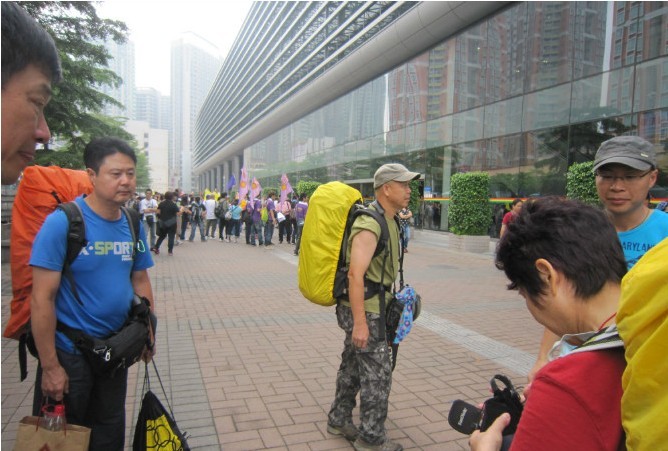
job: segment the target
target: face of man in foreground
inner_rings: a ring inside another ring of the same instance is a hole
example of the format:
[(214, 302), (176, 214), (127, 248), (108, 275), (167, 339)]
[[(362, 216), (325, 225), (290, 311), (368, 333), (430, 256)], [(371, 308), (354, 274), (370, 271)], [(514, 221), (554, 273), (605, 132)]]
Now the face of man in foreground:
[(44, 115), (44, 109), (51, 98), (51, 86), (50, 79), (34, 65), (28, 65), (25, 69), (13, 75), (6, 83), (2, 91), (2, 185), (15, 183), (24, 168), (34, 159), (37, 143), (47, 143), (51, 136)]

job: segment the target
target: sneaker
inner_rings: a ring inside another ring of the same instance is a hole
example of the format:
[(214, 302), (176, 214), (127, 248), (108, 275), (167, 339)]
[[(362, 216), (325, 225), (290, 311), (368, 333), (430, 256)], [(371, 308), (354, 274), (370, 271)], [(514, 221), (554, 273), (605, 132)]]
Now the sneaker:
[(154, 255), (159, 255), (159, 249), (154, 247), (150, 249), (152, 250), (150, 251), (152, 251), (156, 254)]
[(168, 252), (169, 257), (170, 256), (173, 256), (173, 253), (172, 252)]
[(403, 446), (400, 444), (392, 441), (387, 437), (383, 443), (377, 445), (373, 445), (368, 443), (359, 436), (353, 443), (353, 448), (358, 451), (403, 451)]
[(223, 237), (219, 238), (219, 241), (224, 242), (222, 241), (226, 241), (222, 238)]
[(342, 436), (348, 440), (352, 442), (358, 437), (359, 432), (355, 425), (351, 423), (346, 424), (342, 426), (335, 426), (328, 423), (327, 428), (327, 432), (333, 435), (338, 435)]

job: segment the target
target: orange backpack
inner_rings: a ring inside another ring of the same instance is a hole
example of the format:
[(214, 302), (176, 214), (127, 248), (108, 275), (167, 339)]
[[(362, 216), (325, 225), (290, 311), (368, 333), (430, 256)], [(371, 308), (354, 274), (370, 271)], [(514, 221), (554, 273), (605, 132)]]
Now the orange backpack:
[(55, 210), (58, 204), (71, 201), (81, 194), (91, 194), (92, 186), (86, 171), (66, 169), (54, 166), (48, 167), (32, 166), (26, 168), (19, 184), (12, 211), (12, 221), (10, 239), (10, 260), (13, 298), (11, 302), (11, 314), (3, 334), (4, 337), (20, 340), (25, 335), (30, 318), (30, 301), (32, 286), (32, 269), (29, 264), (33, 240), (48, 215)]

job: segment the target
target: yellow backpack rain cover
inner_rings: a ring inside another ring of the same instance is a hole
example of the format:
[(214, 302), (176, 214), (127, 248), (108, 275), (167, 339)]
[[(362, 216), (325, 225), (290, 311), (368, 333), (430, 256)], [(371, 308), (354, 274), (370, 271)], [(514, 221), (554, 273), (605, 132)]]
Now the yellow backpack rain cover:
[(666, 434), (668, 422), (668, 237), (645, 254), (623, 279), (620, 305), (617, 316), (617, 322), (619, 333), (625, 345), (625, 356), (627, 365), (622, 378), (622, 422), (626, 435), (626, 449), (637, 451), (652, 451), (666, 448)]
[(300, 242), (298, 272), (298, 280), (299, 288), (304, 297), (317, 304), (329, 307), (337, 302), (333, 294), (334, 284), (341, 247), (349, 212), (352, 206), (357, 203), (362, 203), (362, 197), (359, 191), (341, 182), (332, 182), (319, 186), (310, 198)]

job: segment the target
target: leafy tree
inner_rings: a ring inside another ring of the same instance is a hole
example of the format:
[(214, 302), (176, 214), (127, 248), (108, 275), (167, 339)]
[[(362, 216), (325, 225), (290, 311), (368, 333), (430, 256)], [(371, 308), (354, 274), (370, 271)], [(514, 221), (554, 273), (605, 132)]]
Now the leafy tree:
[(101, 112), (104, 106), (109, 104), (120, 105), (115, 99), (95, 89), (100, 85), (119, 86), (123, 80), (107, 67), (111, 56), (101, 43), (110, 40), (123, 44), (127, 38), (127, 27), (124, 22), (99, 18), (92, 2), (63, 1), (59, 2), (20, 2), (21, 6), (42, 25), (53, 38), (59, 51), (62, 66), (63, 80), (53, 88), (54, 94), (45, 111), (50, 130), (58, 142), (63, 144), (58, 150), (48, 149), (37, 153), (36, 163), (42, 165), (55, 164), (62, 167), (79, 168), (83, 166), (82, 156), (85, 145), (94, 137), (113, 136), (130, 141), (133, 137), (122, 129), (122, 123), (116, 119), (104, 116)]
[(136, 175), (136, 181), (137, 191), (141, 192), (148, 188), (151, 188), (151, 182), (148, 169), (148, 158), (146, 154), (142, 151), (137, 151), (136, 154), (137, 158)]

